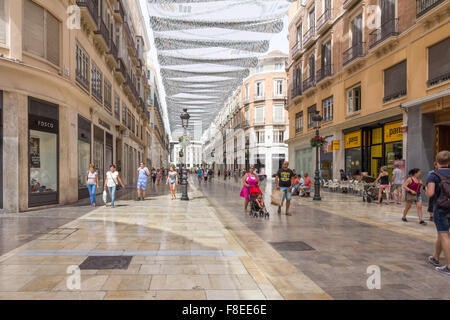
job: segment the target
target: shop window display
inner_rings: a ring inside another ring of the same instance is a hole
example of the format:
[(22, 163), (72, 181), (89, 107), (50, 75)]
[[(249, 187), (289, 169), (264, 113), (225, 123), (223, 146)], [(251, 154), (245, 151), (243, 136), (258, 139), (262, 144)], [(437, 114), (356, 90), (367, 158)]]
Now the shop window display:
[(30, 147), (29, 149), (30, 155), (29, 159), (30, 163), (30, 185), (32, 193), (44, 193), (57, 192), (58, 188), (57, 179), (58, 181), (57, 168), (57, 135), (52, 133), (30, 130), (30, 136), (29, 141)]

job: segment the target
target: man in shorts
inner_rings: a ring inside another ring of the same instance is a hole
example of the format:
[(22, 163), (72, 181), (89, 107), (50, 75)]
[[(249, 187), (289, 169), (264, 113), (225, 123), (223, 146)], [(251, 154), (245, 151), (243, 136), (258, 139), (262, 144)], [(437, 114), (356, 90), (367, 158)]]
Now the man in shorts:
[[(137, 192), (138, 196), (137, 201), (144, 200), (145, 197), (148, 180), (148, 176), (150, 176), (150, 172), (143, 162), (142, 163), (141, 161), (140, 166), (137, 170), (138, 177), (137, 186)], [(142, 198), (141, 195), (141, 191), (142, 193)]]
[[(427, 183), (426, 193), (428, 197), (435, 197), (434, 210), (434, 220), (438, 234), (435, 246), (435, 251), (434, 255), (428, 258), (428, 262), (434, 266), (438, 272), (450, 277), (450, 208), (439, 206), (440, 199), (442, 201), (441, 192), (444, 197), (448, 197), (441, 185), (442, 179), (450, 180), (450, 151), (442, 151), (437, 154), (436, 158), (438, 169), (431, 173), (428, 178)], [(442, 250), (446, 259), (446, 265), (440, 267), (440, 256)]]
[(392, 177), (391, 194), (392, 199), (396, 199), (395, 200), (397, 204), (401, 204), (402, 194), (402, 185), (403, 183), (402, 170), (400, 169), (398, 164), (394, 164), (394, 169), (392, 173)]
[[(289, 162), (285, 161), (281, 169), (279, 169), (275, 178), (275, 182), (276, 184), (277, 190), (281, 190), (284, 194), (286, 201), (286, 215), (291, 216), (289, 212), (290, 203), (291, 199), (292, 185), (294, 177), (294, 172), (290, 169), (289, 168)], [(278, 211), (279, 215), (281, 212), (281, 206), (279, 206)]]

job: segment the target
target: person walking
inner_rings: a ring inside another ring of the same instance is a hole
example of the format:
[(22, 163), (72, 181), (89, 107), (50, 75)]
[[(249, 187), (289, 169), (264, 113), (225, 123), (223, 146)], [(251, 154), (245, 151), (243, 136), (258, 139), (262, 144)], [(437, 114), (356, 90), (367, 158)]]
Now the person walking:
[(396, 204), (401, 204), (402, 194), (403, 174), (399, 167), (401, 167), (397, 164), (395, 164), (394, 167), (392, 174), (391, 189), (390, 188), (392, 200), (395, 200)]
[[(138, 179), (137, 184), (137, 201), (144, 200), (145, 198), (146, 190), (148, 182), (148, 176), (150, 176), (150, 172), (143, 162), (142, 163), (141, 161), (140, 166), (137, 170)], [(141, 194), (142, 192), (142, 196), (141, 198)]]
[[(427, 211), (429, 215), (429, 220), (432, 221), (433, 221), (433, 215), (435, 198), (433, 195), (433, 197), (429, 197), (428, 202), (428, 206)], [(438, 170), (438, 163), (436, 162), (434, 162), (434, 169), (429, 172), (428, 174), (426, 188), (428, 184), (428, 179), (429, 179), (431, 174), (437, 170)]]
[(384, 189), (386, 193), (386, 204), (388, 205), (390, 201), (390, 192), (389, 187), (390, 189), (389, 180), (389, 174), (386, 166), (382, 166), (380, 169), (380, 173), (378, 177), (375, 181), (374, 184), (378, 183), (379, 180), (380, 184), (378, 192), (378, 204), (381, 204), (382, 198), (382, 193)]
[(208, 179), (208, 171), (209, 170), (205, 169), (204, 168), (203, 173), (205, 183), (207, 183)]
[(157, 176), (155, 168), (152, 168), (151, 173), (151, 175), (152, 183), (155, 184)]
[[(437, 231), (437, 238), (435, 246), (435, 251), (434, 255), (428, 258), (429, 263), (435, 266), (435, 270), (450, 277), (450, 194), (450, 151), (441, 151), (436, 155), (437, 169), (430, 174), (427, 180), (426, 196), (435, 198), (433, 216)], [(440, 255), (443, 250), (446, 261), (445, 266), (440, 266)]]
[(104, 190), (108, 190), (111, 200), (111, 208), (115, 208), (115, 193), (120, 182), (121, 187), (125, 190), (125, 187), (121, 179), (118, 171), (116, 171), (116, 166), (112, 164), (110, 166), (110, 170), (106, 174), (104, 186)]
[(407, 217), (406, 219), (407, 214), (411, 207), (413, 203), (416, 203), (419, 219), (419, 223), (422, 225), (426, 225), (427, 223), (423, 221), (422, 206), (421, 187), (423, 183), (419, 178), (421, 173), (420, 169), (414, 168), (409, 171), (409, 176), (403, 185), (403, 187), (406, 191), (406, 203), (402, 219), (403, 222), (408, 222)]
[[(284, 194), (286, 201), (286, 215), (291, 216), (289, 212), (290, 202), (291, 200), (292, 184), (294, 176), (293, 170), (289, 169), (289, 162), (285, 161), (281, 169), (279, 169), (276, 175), (275, 180), (277, 190), (281, 190)], [(281, 204), (278, 208), (278, 214), (281, 214)]]
[(250, 166), (250, 169), (248, 173), (243, 177), (242, 181), (243, 183), (243, 187), (239, 195), (245, 199), (244, 206), (244, 211), (246, 214), (248, 207), (248, 205), (250, 201), (250, 188), (253, 187), (259, 187), (260, 183), (259, 177), (254, 173), (254, 166)]
[(173, 201), (176, 197), (176, 187), (178, 183), (178, 174), (174, 167), (172, 166), (170, 169), (167, 179), (166, 184), (169, 185), (171, 193), (171, 198)]
[(89, 168), (89, 169), (86, 176), (86, 182), (89, 193), (91, 205), (91, 207), (96, 207), (96, 189), (99, 184), (98, 172), (95, 169), (95, 165), (90, 163)]
[(160, 185), (163, 177), (163, 172), (162, 174), (163, 169), (158, 169), (157, 172), (157, 185)]
[(200, 167), (197, 171), (198, 181), (198, 182), (200, 186), (203, 176), (203, 172)]

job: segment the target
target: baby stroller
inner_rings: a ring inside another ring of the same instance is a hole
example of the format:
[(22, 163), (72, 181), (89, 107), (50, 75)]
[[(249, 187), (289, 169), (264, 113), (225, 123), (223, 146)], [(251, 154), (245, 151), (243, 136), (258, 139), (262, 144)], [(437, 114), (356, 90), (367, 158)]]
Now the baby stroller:
[(365, 176), (361, 179), (364, 183), (363, 200), (365, 202), (371, 203), (373, 201), (377, 201), (378, 199), (378, 186), (374, 184), (376, 178), (369, 176)]
[(258, 218), (259, 217), (263, 217), (267, 219), (268, 219), (270, 215), (266, 208), (265, 207), (261, 208), (259, 206), (256, 200), (261, 193), (262, 196), (262, 194), (261, 190), (257, 187), (251, 187), (250, 190), (250, 198), (251, 204), (250, 217)]

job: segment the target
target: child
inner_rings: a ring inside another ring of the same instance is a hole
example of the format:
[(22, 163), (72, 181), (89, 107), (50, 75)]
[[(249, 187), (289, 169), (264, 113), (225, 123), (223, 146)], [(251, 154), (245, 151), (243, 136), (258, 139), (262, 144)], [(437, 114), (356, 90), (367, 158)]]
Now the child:
[(260, 192), (255, 200), (259, 208), (259, 211), (260, 215), (265, 214), (267, 215), (267, 211), (265, 207), (264, 201)]

